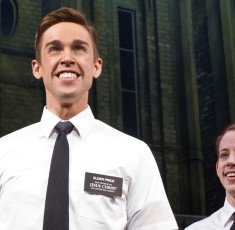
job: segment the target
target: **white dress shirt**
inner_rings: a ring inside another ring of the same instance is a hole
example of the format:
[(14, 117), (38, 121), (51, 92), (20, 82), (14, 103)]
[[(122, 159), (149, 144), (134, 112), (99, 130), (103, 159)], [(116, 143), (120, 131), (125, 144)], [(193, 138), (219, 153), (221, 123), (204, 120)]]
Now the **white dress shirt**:
[[(67, 136), (70, 148), (70, 170), (69, 189), (70, 195), (69, 202), (70, 230), (158, 230), (167, 230), (178, 229), (175, 219), (166, 196), (158, 168), (150, 150), (144, 142), (123, 133), (95, 119), (89, 107), (70, 120), (76, 128)], [(43, 217), (50, 163), (54, 145), (57, 134), (54, 129), (55, 125), (61, 120), (45, 108), (40, 122), (27, 127), (0, 138), (0, 230), (42, 230)], [(123, 179), (122, 187), (120, 196), (110, 196), (84, 191), (84, 184), (91, 184), (85, 180), (85, 173), (98, 174), (110, 177), (117, 177)]]
[(212, 214), (208, 217), (204, 219), (194, 223), (185, 229), (186, 230), (229, 230), (234, 221), (232, 216), (235, 211), (235, 207), (234, 209), (228, 202), (227, 199), (225, 199), (224, 206), (217, 211)]

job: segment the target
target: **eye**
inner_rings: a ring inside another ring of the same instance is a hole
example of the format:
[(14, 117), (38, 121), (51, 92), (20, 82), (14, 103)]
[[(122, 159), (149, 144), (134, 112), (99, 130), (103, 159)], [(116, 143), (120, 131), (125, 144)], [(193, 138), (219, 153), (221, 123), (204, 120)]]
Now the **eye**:
[(223, 152), (219, 153), (219, 159), (224, 160), (228, 158), (229, 157), (229, 153), (227, 152)]
[(83, 52), (87, 51), (86, 50), (84, 46), (79, 45), (75, 47), (74, 46), (74, 51)]
[(59, 47), (55, 46), (52, 46), (49, 48), (49, 52), (56, 52), (60, 50)]

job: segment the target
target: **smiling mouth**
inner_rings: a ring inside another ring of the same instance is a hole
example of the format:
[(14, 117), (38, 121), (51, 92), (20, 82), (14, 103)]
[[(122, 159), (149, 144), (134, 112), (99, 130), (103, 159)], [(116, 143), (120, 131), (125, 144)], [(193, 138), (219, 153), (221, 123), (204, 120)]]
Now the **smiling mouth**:
[(228, 177), (231, 178), (235, 178), (235, 173), (228, 173), (224, 175)]
[(69, 72), (64, 72), (60, 74), (59, 75), (58, 77), (63, 80), (71, 80), (76, 79), (81, 75), (78, 76), (77, 74)]

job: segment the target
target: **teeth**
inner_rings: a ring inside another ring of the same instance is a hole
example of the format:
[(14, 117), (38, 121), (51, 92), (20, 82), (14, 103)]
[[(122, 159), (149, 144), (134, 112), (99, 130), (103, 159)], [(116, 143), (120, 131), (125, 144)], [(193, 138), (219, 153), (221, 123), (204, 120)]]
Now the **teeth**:
[(228, 173), (227, 176), (231, 177), (235, 176), (235, 173)]
[(65, 72), (63, 74), (62, 72), (59, 76), (60, 79), (73, 79), (77, 78), (77, 75), (75, 73)]

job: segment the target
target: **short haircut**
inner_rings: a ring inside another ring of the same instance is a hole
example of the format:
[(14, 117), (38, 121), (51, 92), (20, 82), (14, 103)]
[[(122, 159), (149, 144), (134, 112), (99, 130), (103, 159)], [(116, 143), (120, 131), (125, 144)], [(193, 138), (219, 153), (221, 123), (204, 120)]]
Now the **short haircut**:
[(94, 55), (94, 59), (96, 59), (99, 57), (97, 45), (97, 32), (95, 28), (86, 18), (84, 14), (79, 11), (72, 8), (64, 7), (62, 7), (46, 15), (41, 21), (37, 29), (35, 37), (35, 53), (37, 61), (41, 62), (41, 42), (44, 32), (52, 26), (59, 23), (64, 22), (70, 22), (78, 24), (84, 27), (88, 32), (90, 36), (93, 43)]
[(217, 137), (216, 142), (215, 149), (216, 147), (217, 158), (219, 155), (219, 147), (221, 140), (226, 133), (230, 131), (235, 131), (235, 124), (232, 124), (230, 125), (224, 129), (218, 137)]

